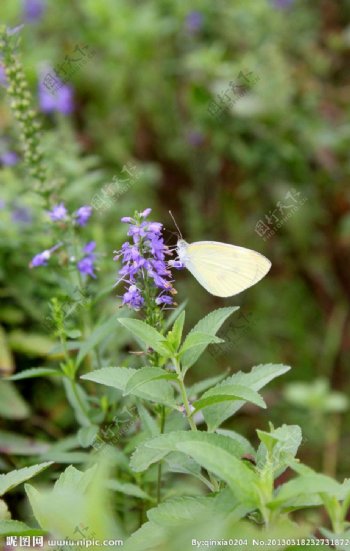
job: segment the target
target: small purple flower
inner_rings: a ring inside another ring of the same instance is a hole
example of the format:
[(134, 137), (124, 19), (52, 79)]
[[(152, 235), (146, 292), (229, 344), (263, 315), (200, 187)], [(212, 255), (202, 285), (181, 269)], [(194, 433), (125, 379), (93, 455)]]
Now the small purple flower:
[(123, 303), (124, 305), (128, 305), (132, 308), (136, 310), (139, 310), (144, 304), (144, 300), (139, 289), (135, 286), (137, 285), (131, 285), (128, 290), (124, 293), (123, 298)]
[(29, 265), (30, 269), (31, 268), (42, 266), (46, 266), (48, 262), (48, 261), (51, 257), (52, 253), (60, 247), (61, 247), (63, 243), (59, 243), (49, 249), (42, 252), (34, 256)]
[(120, 279), (117, 283), (124, 281), (127, 285), (123, 298), (123, 304), (138, 310), (145, 306), (149, 307), (152, 302), (155, 306), (170, 305), (174, 303), (172, 295), (176, 293), (172, 286), (171, 273), (164, 258), (171, 253), (163, 240), (162, 233), (163, 227), (161, 223), (145, 220), (149, 215), (152, 209), (145, 209), (142, 213), (135, 213), (134, 218), (124, 216), (121, 221), (129, 224), (128, 235), (132, 238), (132, 243), (126, 241), (115, 255), (114, 260), (122, 259), (122, 266), (119, 272)]
[(94, 271), (95, 267), (94, 262), (95, 264), (96, 256), (93, 251), (95, 250), (96, 244), (94, 241), (90, 241), (82, 249), (85, 254), (84, 256), (77, 264), (78, 269), (82, 274), (87, 275), (93, 278), (96, 278), (96, 275)]
[(186, 24), (187, 30), (191, 33), (195, 34), (195, 33), (199, 32), (203, 24), (203, 16), (201, 12), (197, 11), (192, 11), (187, 15), (186, 20)]
[(52, 221), (56, 222), (57, 221), (65, 220), (67, 216), (67, 210), (65, 207), (63, 202), (61, 202), (53, 207), (51, 211), (48, 212), (49, 215)]
[(85, 226), (91, 215), (93, 210), (91, 206), (85, 205), (81, 207), (75, 212), (76, 221), (79, 226)]
[(18, 224), (25, 225), (31, 224), (32, 220), (32, 216), (29, 209), (23, 206), (18, 206), (13, 209), (11, 216), (13, 221), (14, 222)]
[(19, 158), (17, 154), (15, 152), (11, 151), (7, 151), (0, 156), (0, 160), (3, 165), (8, 166), (13, 166), (17, 164)]
[(291, 6), (294, 2), (294, 0), (273, 0), (273, 3), (276, 8), (281, 9), (285, 9)]
[(39, 20), (42, 16), (46, 8), (46, 3), (42, 0), (23, 0), (23, 13), (24, 19), (28, 22), (35, 22)]
[[(43, 78), (39, 81), (39, 105), (42, 112), (46, 113), (59, 112), (65, 115), (69, 115), (73, 112), (74, 108), (73, 91), (72, 87), (66, 84), (62, 83), (58, 77), (54, 75), (54, 78), (59, 82), (59, 86), (55, 89), (51, 91), (45, 86)], [(51, 77), (52, 73), (50, 73)]]

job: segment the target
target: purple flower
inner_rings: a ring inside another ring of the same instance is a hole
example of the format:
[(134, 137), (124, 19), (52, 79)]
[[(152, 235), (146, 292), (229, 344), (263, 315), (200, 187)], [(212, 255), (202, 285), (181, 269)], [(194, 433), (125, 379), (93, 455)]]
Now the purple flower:
[(46, 7), (46, 3), (42, 0), (23, 0), (23, 13), (24, 19), (28, 22), (35, 22), (39, 20), (42, 16), (44, 12)]
[(49, 215), (52, 221), (60, 221), (66, 219), (67, 215), (67, 210), (65, 207), (63, 202), (61, 202), (53, 207), (52, 210), (48, 212)]
[(197, 11), (192, 11), (187, 15), (186, 20), (186, 25), (187, 29), (189, 32), (194, 34), (198, 32), (201, 28), (203, 24), (203, 16), (201, 12)]
[(39, 85), (39, 105), (42, 112), (46, 113), (59, 112), (65, 115), (68, 115), (72, 113), (74, 109), (73, 92), (72, 87), (61, 82), (57, 75), (53, 76), (49, 71), (46, 76), (50, 76), (58, 82), (58, 86), (51, 90), (46, 87), (45, 80), (40, 80)]
[(123, 217), (121, 221), (129, 224), (128, 234), (133, 242), (125, 242), (115, 256), (114, 260), (122, 260), (122, 266), (118, 273), (120, 277), (118, 283), (123, 280), (127, 285), (123, 298), (123, 304), (138, 310), (144, 306), (150, 307), (152, 303), (157, 307), (163, 305), (170, 305), (174, 303), (172, 295), (176, 293), (172, 286), (171, 273), (165, 260), (166, 255), (170, 254), (168, 247), (164, 243), (162, 233), (163, 227), (161, 223), (145, 220), (149, 215), (152, 209), (146, 209), (140, 213), (135, 213), (135, 218)]
[(85, 226), (91, 215), (93, 210), (91, 206), (85, 205), (81, 207), (75, 212), (76, 221), (79, 226)]
[(6, 87), (7, 87), (8, 83), (6, 75), (4, 66), (1, 63), (0, 65), (0, 84)]
[(123, 303), (124, 305), (128, 305), (132, 308), (136, 310), (139, 310), (144, 304), (144, 300), (139, 289), (135, 286), (137, 285), (131, 285), (128, 290), (124, 293), (123, 298)]
[(30, 224), (32, 221), (32, 217), (29, 209), (23, 206), (17, 206), (12, 212), (11, 216), (13, 221), (14, 222), (19, 224), (26, 225)]
[(30, 269), (31, 268), (42, 266), (46, 266), (53, 252), (57, 249), (62, 246), (62, 243), (59, 243), (49, 249), (42, 252), (34, 256), (29, 265)]
[(273, 3), (276, 8), (281, 9), (285, 9), (291, 6), (294, 2), (294, 0), (273, 0)]
[(6, 202), (2, 199), (0, 199), (0, 210), (4, 209), (6, 205)]
[(82, 274), (87, 275), (93, 278), (96, 278), (96, 275), (94, 271), (95, 267), (94, 265), (96, 258), (96, 256), (93, 251), (95, 250), (96, 244), (94, 241), (90, 241), (82, 249), (85, 254), (84, 256), (77, 264), (78, 269)]
[(17, 164), (19, 158), (17, 154), (15, 152), (11, 151), (7, 151), (0, 156), (0, 160), (4, 166), (13, 166)]

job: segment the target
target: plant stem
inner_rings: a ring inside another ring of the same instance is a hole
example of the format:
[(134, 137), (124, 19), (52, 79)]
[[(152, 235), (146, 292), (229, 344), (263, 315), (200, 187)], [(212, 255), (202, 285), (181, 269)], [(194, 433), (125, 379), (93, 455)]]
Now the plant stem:
[[(162, 462), (160, 462), (158, 466), (157, 488), (157, 504), (159, 504), (161, 500), (161, 487), (162, 467)], [(165, 419), (165, 407), (163, 404), (161, 407), (160, 428), (160, 433), (162, 434), (164, 433)]]

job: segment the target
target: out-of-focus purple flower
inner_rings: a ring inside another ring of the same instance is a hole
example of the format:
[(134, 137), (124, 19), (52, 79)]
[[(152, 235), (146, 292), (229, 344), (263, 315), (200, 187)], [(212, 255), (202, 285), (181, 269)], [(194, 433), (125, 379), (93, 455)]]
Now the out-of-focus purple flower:
[(191, 130), (187, 135), (187, 140), (190, 145), (194, 147), (200, 147), (204, 142), (204, 137), (202, 133), (198, 131), (194, 130)]
[(24, 19), (28, 22), (35, 22), (41, 19), (46, 8), (46, 2), (43, 0), (23, 0), (23, 13)]
[(6, 202), (2, 199), (0, 199), (0, 210), (4, 209), (6, 205)]
[(84, 256), (77, 264), (78, 269), (82, 274), (87, 275), (93, 278), (96, 278), (96, 275), (94, 271), (95, 267), (94, 262), (95, 264), (96, 256), (93, 251), (95, 250), (96, 244), (93, 240), (85, 245), (82, 249), (85, 254)]
[(0, 66), (0, 85), (7, 87), (8, 83), (6, 75), (4, 66), (1, 63)]
[(289, 7), (293, 4), (295, 0), (273, 0), (273, 4), (276, 8), (281, 9), (285, 9)]
[(11, 215), (13, 222), (24, 225), (29, 225), (32, 221), (32, 216), (30, 211), (27, 207), (21, 206), (16, 206), (12, 212)]
[(171, 273), (165, 260), (166, 255), (171, 254), (163, 239), (162, 234), (163, 227), (161, 223), (144, 220), (151, 214), (151, 209), (147, 209), (140, 213), (136, 213), (134, 218), (125, 217), (121, 220), (129, 224), (128, 234), (132, 239), (132, 243), (126, 241), (116, 253), (114, 260), (122, 259), (122, 267), (119, 271), (120, 281), (124, 281), (127, 285), (123, 297), (123, 304), (137, 310), (152, 303), (156, 306), (174, 304), (173, 296), (176, 292), (172, 286)]
[[(72, 113), (74, 109), (74, 96), (72, 87), (67, 84), (60, 83), (60, 85), (56, 89), (52, 91), (47, 88), (42, 80), (39, 81), (39, 105), (42, 112), (46, 113), (59, 112), (65, 115), (68, 115)], [(58, 76), (53, 77), (59, 81)]]
[(63, 202), (61, 202), (53, 207), (52, 210), (48, 212), (49, 215), (52, 221), (60, 221), (66, 219), (67, 215), (67, 210), (65, 207)]
[(30, 269), (31, 268), (42, 266), (46, 266), (53, 252), (57, 249), (62, 246), (62, 243), (59, 243), (49, 249), (42, 252), (34, 256), (29, 265)]
[(201, 12), (197, 11), (192, 11), (187, 15), (186, 20), (186, 24), (187, 30), (191, 33), (195, 33), (199, 32), (203, 24), (203, 16)]
[(0, 160), (3, 165), (8, 166), (13, 166), (17, 164), (19, 158), (17, 154), (18, 153), (16, 153), (12, 151), (7, 151), (0, 156)]
[(87, 205), (85, 205), (81, 207), (75, 212), (76, 223), (81, 226), (85, 226), (91, 215), (93, 210), (91, 206)]

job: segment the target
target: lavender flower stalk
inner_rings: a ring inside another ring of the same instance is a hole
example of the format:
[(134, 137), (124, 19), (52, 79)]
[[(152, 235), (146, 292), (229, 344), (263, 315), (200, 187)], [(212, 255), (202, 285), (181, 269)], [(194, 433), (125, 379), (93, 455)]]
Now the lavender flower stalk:
[(126, 241), (122, 246), (121, 250), (116, 252), (115, 260), (122, 259), (123, 266), (119, 271), (120, 278), (117, 283), (123, 281), (126, 285), (122, 303), (135, 310), (144, 310), (147, 322), (154, 326), (160, 325), (162, 318), (162, 307), (173, 305), (176, 292), (172, 284), (172, 276), (165, 259), (167, 255), (171, 254), (168, 247), (164, 243), (162, 234), (163, 224), (146, 220), (152, 209), (147, 209), (140, 213), (136, 212), (134, 218), (125, 217), (120, 220), (124, 223), (129, 224), (128, 234), (133, 242)]

